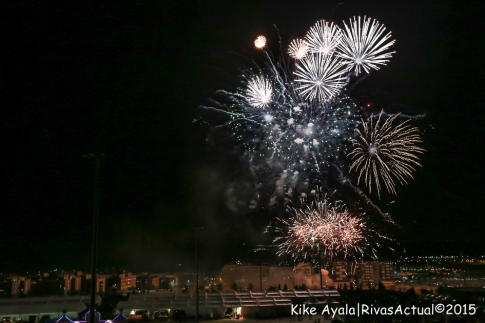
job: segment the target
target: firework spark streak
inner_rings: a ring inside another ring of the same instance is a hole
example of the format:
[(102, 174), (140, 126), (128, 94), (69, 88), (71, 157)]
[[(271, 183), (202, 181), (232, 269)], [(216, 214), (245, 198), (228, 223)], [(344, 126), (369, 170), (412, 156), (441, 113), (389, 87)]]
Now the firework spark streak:
[(365, 226), (359, 217), (352, 216), (344, 205), (333, 206), (327, 198), (313, 203), (309, 206), (301, 209), (289, 208), (288, 212), (292, 215), (289, 219), (280, 219), (283, 225), (284, 236), (279, 237), (274, 241), (285, 240), (279, 244), (278, 255), (287, 254), (291, 255), (295, 260), (316, 259), (327, 256), (331, 259), (340, 254), (345, 257), (355, 252), (363, 253), (362, 246), (366, 239), (363, 234)]
[(394, 177), (398, 179), (401, 184), (406, 183), (405, 177), (412, 177), (411, 173), (416, 170), (410, 165), (413, 164), (420, 166), (416, 153), (422, 153), (426, 150), (416, 146), (416, 143), (422, 142), (417, 128), (407, 124), (408, 120), (395, 127), (391, 125), (398, 115), (392, 116), (387, 119), (380, 128), (380, 124), (382, 111), (375, 125), (371, 115), (369, 123), (363, 123), (363, 131), (357, 129), (360, 136), (358, 139), (352, 139), (354, 150), (348, 155), (355, 159), (349, 170), (354, 169), (359, 172), (358, 184), (363, 174), (367, 186), (370, 192), (372, 191), (372, 182), (374, 181), (378, 194), (381, 188), (379, 177), (384, 182), (388, 191), (396, 196)]
[(386, 65), (394, 52), (386, 52), (395, 42), (395, 40), (386, 42), (391, 36), (391, 32), (387, 33), (385, 36), (381, 37), (386, 28), (378, 22), (369, 18), (364, 17), (362, 26), (361, 17), (355, 18), (354, 16), (354, 21), (350, 20), (350, 28), (344, 21), (345, 31), (338, 46), (339, 51), (338, 54), (344, 61), (349, 71), (353, 70), (357, 76), (363, 68), (365, 72), (369, 73), (370, 69), (379, 69), (379, 65)]

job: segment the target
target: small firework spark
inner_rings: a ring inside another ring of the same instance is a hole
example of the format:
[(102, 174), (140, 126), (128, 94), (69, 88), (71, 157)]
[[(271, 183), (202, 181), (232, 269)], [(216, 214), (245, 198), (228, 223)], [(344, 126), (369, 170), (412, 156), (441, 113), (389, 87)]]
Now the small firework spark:
[(266, 45), (266, 38), (263, 36), (258, 36), (255, 41), (254, 43), (256, 48), (261, 49)]
[(389, 192), (396, 195), (394, 180), (391, 175), (397, 178), (401, 184), (406, 183), (405, 177), (412, 177), (411, 173), (416, 170), (409, 164), (414, 164), (421, 166), (418, 162), (419, 158), (414, 154), (426, 151), (415, 144), (422, 142), (420, 137), (418, 128), (407, 124), (408, 120), (393, 128), (392, 124), (398, 115), (390, 116), (380, 128), (380, 124), (382, 113), (381, 112), (376, 123), (373, 123), (373, 116), (371, 116), (369, 123), (363, 123), (363, 132), (357, 128), (360, 137), (357, 139), (352, 139), (354, 150), (348, 155), (355, 159), (349, 170), (354, 169), (359, 172), (358, 185), (363, 174), (370, 193), (372, 189), (372, 182), (374, 181), (377, 189), (378, 195), (381, 188), (379, 177), (384, 182)]
[(349, 71), (353, 70), (357, 76), (363, 68), (365, 72), (369, 73), (370, 69), (379, 69), (379, 65), (386, 65), (394, 52), (386, 52), (390, 46), (394, 44), (395, 40), (385, 43), (391, 36), (391, 32), (387, 33), (385, 36), (381, 37), (386, 28), (374, 19), (371, 24), (371, 18), (364, 17), (362, 25), (360, 16), (357, 20), (354, 16), (354, 21), (350, 20), (350, 28), (344, 21), (345, 30), (338, 47), (339, 51), (338, 54), (344, 61), (347, 65)]
[(324, 20), (320, 20), (312, 27), (310, 29), (305, 38), (306, 42), (308, 43), (309, 51), (315, 53), (326, 55), (330, 55), (334, 52), (338, 45), (340, 41), (342, 34), (341, 29), (333, 23), (327, 22)]
[(303, 39), (295, 39), (290, 43), (289, 47), (288, 52), (290, 56), (296, 59), (301, 59), (305, 57), (308, 51), (308, 46)]
[(313, 203), (305, 208), (299, 209), (289, 207), (288, 211), (292, 216), (288, 219), (280, 220), (283, 225), (283, 230), (284, 235), (275, 239), (275, 241), (284, 240), (279, 246), (278, 255), (287, 254), (291, 255), (295, 261), (312, 261), (321, 262), (326, 256), (330, 262), (336, 256), (340, 254), (346, 257), (355, 252), (363, 253), (362, 243), (366, 240), (363, 233), (365, 226), (360, 217), (352, 216), (343, 204), (337, 206), (330, 203), (328, 199), (324, 199)]
[(299, 84), (298, 90), (302, 96), (309, 100), (315, 99), (322, 100), (333, 98), (340, 90), (345, 83), (346, 77), (342, 68), (342, 64), (338, 59), (319, 54), (308, 56), (298, 62), (294, 73), (298, 78), (294, 80)]
[(272, 85), (267, 79), (262, 76), (255, 76), (248, 84), (246, 95), (248, 100), (252, 106), (259, 108), (263, 108), (267, 106), (270, 102), (272, 93)]

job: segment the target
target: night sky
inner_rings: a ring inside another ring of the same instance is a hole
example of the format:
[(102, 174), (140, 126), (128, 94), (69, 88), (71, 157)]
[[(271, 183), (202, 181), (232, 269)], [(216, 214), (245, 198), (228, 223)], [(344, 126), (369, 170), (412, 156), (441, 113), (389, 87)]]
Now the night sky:
[(205, 226), (200, 236), (203, 268), (214, 269), (247, 253), (253, 244), (265, 241), (260, 229), (252, 225), (247, 215), (229, 209), (225, 200), (227, 187), (234, 179), (223, 149), (215, 149), (206, 143), (208, 128), (192, 120), (204, 115), (199, 106), (208, 103), (215, 91), (229, 86), (226, 53), (234, 52), (258, 63), (264, 60), (252, 44), (257, 35), (265, 35), (272, 50), (277, 51), (277, 26), (284, 42), (302, 36), (318, 19), (329, 19), (338, 23), (355, 15), (366, 15), (377, 19), (393, 32), (396, 53), (388, 65), (364, 80), (350, 94), (369, 101), (377, 112), (381, 109), (413, 115), (427, 114), (420, 124), (427, 152), (422, 158), (422, 166), (408, 186), (399, 186), (392, 205), (376, 201), (402, 227), (395, 238), (409, 246), (407, 252), (472, 254), (484, 251), (483, 166), (484, 111), (483, 102), (483, 40), (479, 2), (411, 1), (116, 1), (89, 3), (58, 2), (53, 4), (18, 0), (3, 7), (1, 81), (3, 157), (0, 161), (2, 202), (1, 273), (59, 269), (89, 269), (94, 179), (94, 163), (83, 155), (99, 150), (109, 156), (101, 164), (100, 255), (100, 266), (156, 271), (192, 270), (195, 226)]

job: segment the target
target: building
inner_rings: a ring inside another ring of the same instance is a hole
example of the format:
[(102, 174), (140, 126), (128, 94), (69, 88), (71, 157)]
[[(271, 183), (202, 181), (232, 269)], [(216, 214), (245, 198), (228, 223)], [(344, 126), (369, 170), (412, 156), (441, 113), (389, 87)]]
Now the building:
[(133, 290), (136, 288), (137, 280), (137, 276), (123, 270), (123, 272), (112, 276), (107, 280), (108, 285), (111, 287), (111, 286), (115, 286), (121, 291), (126, 291)]
[(79, 292), (81, 291), (82, 277), (80, 276), (70, 276), (69, 278), (71, 282), (70, 285), (71, 288), (70, 289), (71, 292)]
[[(99, 275), (97, 275), (96, 292), (98, 293), (107, 291), (106, 290), (106, 277), (102, 277)], [(92, 275), (88, 274), (83, 277), (82, 283), (83, 287), (83, 294), (87, 294), (90, 292), (91, 288), (91, 279)]]
[(394, 284), (393, 265), (392, 263), (383, 263), (375, 261), (376, 262), (353, 263), (355, 262), (334, 262), (332, 265), (332, 273), (331, 277), (337, 286), (341, 287), (346, 284), (348, 287), (351, 282), (355, 282), (358, 284), (362, 284), (365, 288), (370, 282), (371, 286), (376, 285), (381, 282), (387, 287)]
[(63, 281), (64, 294), (67, 294), (71, 289), (71, 280), (69, 275), (68, 274), (66, 275), (59, 275), (60, 280)]
[(82, 277), (80, 276), (75, 275), (71, 274), (62, 274), (58, 276), (58, 277), (63, 286), (64, 291), (64, 295), (80, 293), (81, 291)]
[(372, 285), (381, 282), (387, 287), (394, 284), (393, 277), (394, 277), (393, 270), (393, 263), (383, 263), (375, 261), (373, 262), (367, 262), (358, 264), (358, 282), (363, 284), (369, 283)]
[(145, 273), (141, 275), (137, 275), (136, 280), (136, 289), (139, 290), (149, 290), (158, 289), (160, 286), (160, 277), (156, 275)]
[(332, 274), (331, 276), (335, 284), (339, 287), (341, 287), (346, 284), (349, 286), (350, 282), (354, 281), (357, 268), (356, 263), (352, 262), (341, 262), (332, 262)]
[(7, 276), (5, 282), (5, 286), (4, 288), (6, 295), (10, 295), (12, 296), (22, 294), (26, 295), (30, 292), (31, 288), (31, 279), (27, 277), (17, 276)]
[(174, 286), (178, 286), (179, 284), (179, 280), (178, 276), (174, 275), (164, 274), (160, 274), (158, 275), (160, 278), (160, 284), (165, 283), (172, 287)]
[[(151, 275), (160, 277), (159, 278), (159, 288), (164, 289), (173, 289), (174, 287), (179, 285), (179, 279), (178, 275), (169, 274), (165, 273), (152, 273)], [(200, 274), (199, 277), (199, 283), (202, 283), (201, 276)], [(194, 272), (193, 277), (195, 277), (195, 273)]]
[(319, 288), (333, 283), (328, 276), (328, 271), (324, 270), (319, 271), (307, 264), (299, 265), (295, 267), (263, 266), (248, 266), (227, 264), (222, 267), (220, 275), (216, 276), (215, 284), (222, 284), (225, 290), (229, 289), (236, 283), (239, 289), (264, 290), (274, 287), (284, 289), (285, 284), (290, 291), (296, 287), (304, 285), (308, 288)]

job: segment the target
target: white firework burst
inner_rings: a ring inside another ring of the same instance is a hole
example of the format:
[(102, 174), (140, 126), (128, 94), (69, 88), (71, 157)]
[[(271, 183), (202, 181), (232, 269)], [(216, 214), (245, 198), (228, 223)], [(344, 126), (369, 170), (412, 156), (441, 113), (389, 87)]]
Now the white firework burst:
[(361, 22), (361, 17), (355, 18), (354, 16), (354, 20), (350, 19), (350, 27), (344, 22), (345, 29), (338, 47), (338, 54), (343, 60), (349, 71), (354, 71), (356, 75), (360, 74), (362, 69), (369, 74), (370, 69), (379, 69), (379, 65), (386, 65), (394, 52), (386, 52), (390, 46), (394, 44), (395, 40), (387, 42), (392, 36), (390, 32), (382, 36), (386, 28), (377, 21), (370, 18), (366, 19), (366, 16)]
[(295, 39), (290, 43), (289, 47), (288, 52), (290, 56), (296, 59), (301, 59), (305, 57), (308, 51), (308, 46), (304, 40), (300, 39)]
[(248, 87), (246, 92), (246, 96), (251, 105), (257, 108), (265, 108), (271, 101), (272, 91), (272, 87), (271, 83), (267, 79), (262, 76), (254, 76), (248, 84)]
[(310, 52), (322, 54), (326, 55), (330, 55), (334, 52), (338, 45), (342, 36), (342, 31), (338, 26), (333, 23), (327, 22), (324, 20), (320, 20), (312, 27), (310, 29), (305, 37)]
[(353, 163), (350, 168), (350, 172), (354, 169), (359, 172), (358, 185), (362, 176), (371, 193), (373, 181), (376, 187), (380, 198), (380, 177), (390, 193), (397, 195), (395, 189), (395, 182), (392, 177), (393, 175), (401, 184), (406, 183), (405, 177), (412, 177), (412, 172), (416, 170), (411, 165), (413, 164), (421, 166), (415, 153), (422, 153), (426, 151), (415, 144), (422, 142), (419, 133), (419, 129), (408, 124), (409, 119), (395, 127), (391, 126), (393, 122), (400, 114), (389, 117), (381, 127), (380, 124), (382, 111), (376, 123), (373, 122), (373, 116), (371, 116), (369, 123), (363, 123), (363, 131), (357, 128), (356, 129), (360, 136), (356, 139), (351, 139), (354, 149), (348, 156), (352, 156)]
[(342, 65), (339, 59), (327, 55), (317, 54), (315, 55), (310, 55), (299, 61), (296, 66), (296, 70), (294, 73), (298, 78), (294, 80), (300, 85), (297, 88), (300, 93), (305, 99), (310, 100), (316, 98), (320, 100), (329, 99), (336, 95), (345, 82), (346, 77), (343, 73)]

